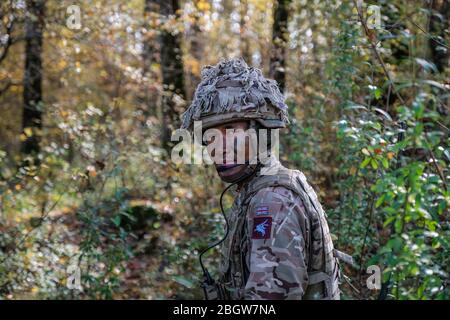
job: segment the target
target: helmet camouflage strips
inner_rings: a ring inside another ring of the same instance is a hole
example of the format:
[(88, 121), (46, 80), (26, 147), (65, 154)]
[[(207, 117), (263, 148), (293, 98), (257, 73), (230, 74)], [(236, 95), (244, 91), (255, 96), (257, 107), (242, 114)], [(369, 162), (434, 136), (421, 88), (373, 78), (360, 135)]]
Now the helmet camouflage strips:
[(196, 90), (192, 104), (182, 116), (182, 129), (192, 128), (194, 121), (201, 120), (203, 129), (207, 129), (219, 124), (236, 121), (247, 120), (256, 120), (265, 128), (284, 128), (288, 122), (287, 106), (284, 102), (284, 97), (277, 85), (276, 81), (265, 78), (259, 69), (253, 67), (249, 67), (243, 59), (223, 60), (214, 66), (205, 66), (202, 71), (202, 80)]

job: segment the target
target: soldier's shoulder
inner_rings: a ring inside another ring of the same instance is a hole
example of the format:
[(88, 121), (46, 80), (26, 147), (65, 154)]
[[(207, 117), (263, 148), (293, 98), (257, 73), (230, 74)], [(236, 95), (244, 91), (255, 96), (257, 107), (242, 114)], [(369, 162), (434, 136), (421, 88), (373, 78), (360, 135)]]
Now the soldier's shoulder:
[(285, 187), (281, 186), (273, 186), (271, 187), (266, 187), (261, 189), (254, 194), (250, 200), (248, 209), (250, 216), (282, 214), (284, 212), (288, 212), (291, 207), (296, 203), (302, 206), (300, 198), (291, 190)]
[(293, 201), (296, 197), (295, 193), (287, 187), (280, 185), (282, 186), (270, 186), (262, 188), (255, 193), (252, 197), (251, 202), (269, 201), (280, 202), (289, 201)]

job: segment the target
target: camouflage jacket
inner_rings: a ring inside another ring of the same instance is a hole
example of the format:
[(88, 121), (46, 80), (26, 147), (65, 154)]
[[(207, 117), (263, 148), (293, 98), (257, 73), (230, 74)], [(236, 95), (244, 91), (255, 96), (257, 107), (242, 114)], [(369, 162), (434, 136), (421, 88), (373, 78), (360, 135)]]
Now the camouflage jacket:
[(286, 169), (277, 162), (277, 173), (273, 175), (257, 175), (242, 187), (234, 202), (228, 217), (230, 230), (227, 237), (222, 245), (219, 284), (227, 299), (339, 299), (338, 279), (339, 275), (338, 261), (334, 256), (334, 250), (325, 215), (314, 191), (307, 182), (305, 176), (300, 171)]

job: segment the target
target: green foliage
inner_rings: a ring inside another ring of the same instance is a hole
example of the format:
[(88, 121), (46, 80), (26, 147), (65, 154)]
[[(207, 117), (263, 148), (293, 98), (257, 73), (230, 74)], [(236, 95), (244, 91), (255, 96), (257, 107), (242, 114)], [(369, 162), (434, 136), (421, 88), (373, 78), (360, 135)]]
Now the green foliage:
[[(212, 167), (185, 166), (172, 163), (160, 140), (163, 129), (176, 127), (177, 123), (165, 123), (161, 117), (167, 108), (168, 88), (163, 86), (163, 72), (156, 42), (162, 30), (184, 35), (181, 53), (184, 70), (187, 96), (191, 98), (200, 78), (200, 66), (216, 63), (221, 58), (243, 55), (267, 75), (270, 65), (273, 7), (262, 0), (235, 2), (181, 1), (180, 19), (147, 12), (144, 18), (142, 1), (102, 1), (95, 4), (82, 3), (82, 30), (72, 30), (66, 27), (64, 14), (71, 1), (48, 2), (43, 47), (43, 101), (38, 104), (44, 118), (41, 130), (21, 127), (24, 59), (23, 26), (20, 22), (27, 12), (22, 5), (12, 10), (18, 19), (13, 36), (17, 38), (5, 58), (0, 59), (0, 152), (0, 299), (40, 298), (75, 299), (101, 298), (200, 299), (203, 293), (198, 285), (202, 275), (197, 254), (224, 236), (224, 223), (217, 198), (224, 187)], [(448, 103), (449, 68), (438, 59), (441, 53), (448, 58), (448, 34), (440, 8), (427, 8), (419, 1), (369, 1), (381, 7), (381, 27), (367, 32), (361, 24), (354, 1), (294, 1), (290, 4), (286, 64), (286, 95), (292, 125), (281, 133), (281, 160), (290, 167), (303, 170), (315, 188), (326, 211), (335, 246), (355, 257), (357, 268), (342, 267), (346, 277), (341, 286), (344, 299), (377, 299), (380, 292), (366, 287), (366, 267), (377, 264), (382, 270), (383, 284), (389, 287), (388, 299), (449, 299), (449, 165), (450, 161)], [(20, 154), (20, 143), (34, 135), (39, 135), (41, 151), (36, 157)], [(220, 255), (216, 247), (203, 256), (210, 273), (216, 275)], [(174, 94), (170, 118), (177, 119), (187, 101)], [(81, 291), (69, 286), (79, 270)], [(2, 12), (10, 11), (9, 2), (0, 4)], [(6, 18), (0, 21), (1, 34), (5, 31)], [(359, 9), (366, 18), (367, 4)], [(4, 50), (5, 41), (0, 41), (0, 55)], [(233, 200), (227, 195), (225, 208)]]
[[(391, 85), (377, 58), (361, 63), (367, 55), (375, 56), (373, 50), (366, 49), (360, 44), (365, 34), (346, 18), (341, 20), (340, 32), (336, 40), (336, 48), (328, 65), (330, 92), (337, 96), (342, 109), (342, 116), (335, 123), (338, 145), (337, 187), (339, 191), (339, 204), (328, 213), (338, 237), (337, 246), (352, 252), (359, 262), (359, 279), (360, 297), (375, 296), (364, 289), (364, 271), (370, 265), (378, 265), (382, 268), (384, 284), (389, 286), (391, 291), (388, 297), (398, 299), (449, 299), (449, 291), (445, 282), (448, 277), (448, 244), (449, 234), (448, 223), (449, 191), (445, 178), (448, 167), (448, 132), (442, 131), (442, 125), (436, 122), (441, 117), (437, 111), (443, 88), (433, 79), (415, 79), (421, 76), (430, 77), (429, 72), (434, 70), (432, 63), (419, 57), (414, 60), (425, 70), (423, 74), (413, 74), (414, 83), (429, 84), (435, 88), (425, 85), (417, 86), (414, 91), (404, 91), (405, 85), (391, 87), (393, 96), (396, 89), (407, 97), (406, 104), (397, 103), (389, 109), (379, 101), (392, 93), (385, 89)], [(365, 87), (369, 89), (368, 94), (362, 98), (355, 95), (355, 91)], [(400, 67), (396, 74), (407, 73), (412, 69)], [(382, 45), (378, 50), (383, 53), (386, 48)], [(346, 12), (343, 5), (342, 15)], [(375, 86), (375, 81), (382, 85)]]

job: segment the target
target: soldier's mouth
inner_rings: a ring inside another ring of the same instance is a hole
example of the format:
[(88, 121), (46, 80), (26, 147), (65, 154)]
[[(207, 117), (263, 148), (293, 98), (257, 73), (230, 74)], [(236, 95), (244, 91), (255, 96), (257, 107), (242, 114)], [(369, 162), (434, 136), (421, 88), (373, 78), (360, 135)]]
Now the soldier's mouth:
[(229, 170), (238, 166), (240, 166), (240, 164), (224, 164), (222, 165), (217, 165), (216, 168), (218, 172), (221, 172)]

